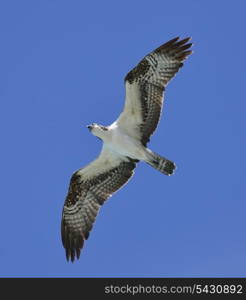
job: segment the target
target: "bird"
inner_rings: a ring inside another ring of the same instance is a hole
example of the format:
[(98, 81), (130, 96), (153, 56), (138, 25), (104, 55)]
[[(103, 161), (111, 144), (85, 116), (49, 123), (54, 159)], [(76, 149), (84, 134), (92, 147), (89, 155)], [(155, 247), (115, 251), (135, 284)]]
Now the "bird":
[(151, 136), (157, 128), (161, 114), (166, 86), (179, 70), (188, 56), (192, 53), (190, 37), (182, 39), (175, 37), (154, 50), (143, 58), (125, 77), (125, 102), (123, 110), (116, 121), (109, 126), (105, 126), (94, 123), (87, 126), (92, 134), (102, 140), (102, 148), (98, 157), (86, 166), (74, 172), (71, 177), (68, 191), (62, 211), (61, 232), (62, 243), (65, 250), (67, 262), (79, 259), (84, 243), (88, 238), (98, 213), (105, 201), (126, 184), (133, 175), (137, 164), (141, 161), (145, 162), (160, 172), (168, 176), (172, 175), (176, 167), (174, 162), (150, 150), (147, 146)]

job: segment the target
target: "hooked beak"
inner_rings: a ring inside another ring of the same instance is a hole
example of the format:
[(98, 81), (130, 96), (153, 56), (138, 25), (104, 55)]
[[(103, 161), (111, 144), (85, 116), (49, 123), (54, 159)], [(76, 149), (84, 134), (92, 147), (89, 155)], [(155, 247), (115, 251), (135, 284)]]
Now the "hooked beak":
[(87, 127), (91, 132), (92, 128), (92, 125), (87, 125)]

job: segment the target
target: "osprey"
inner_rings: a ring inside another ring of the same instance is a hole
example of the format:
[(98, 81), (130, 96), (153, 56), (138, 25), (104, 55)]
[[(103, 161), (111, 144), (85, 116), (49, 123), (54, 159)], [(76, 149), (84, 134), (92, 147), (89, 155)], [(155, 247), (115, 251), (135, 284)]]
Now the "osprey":
[(149, 140), (158, 125), (163, 103), (163, 94), (168, 83), (183, 65), (184, 60), (193, 52), (189, 49), (192, 44), (187, 42), (191, 39), (189, 37), (182, 40), (176, 37), (161, 46), (143, 58), (136, 67), (131, 70), (125, 77), (126, 96), (124, 109), (117, 120), (109, 126), (104, 126), (93, 123), (87, 126), (91, 133), (101, 139), (103, 142), (102, 150), (98, 158), (85, 167), (78, 170), (72, 175), (68, 192), (63, 209), (61, 229), (62, 241), (64, 247), (66, 251), (66, 256), (67, 260), (74, 261), (75, 257), (79, 258), (84, 242), (88, 238), (96, 217), (101, 206), (110, 196), (128, 182), (134, 173), (134, 169), (139, 161), (143, 161), (150, 165), (167, 176), (172, 175), (175, 169), (175, 163), (157, 154), (146, 147)]

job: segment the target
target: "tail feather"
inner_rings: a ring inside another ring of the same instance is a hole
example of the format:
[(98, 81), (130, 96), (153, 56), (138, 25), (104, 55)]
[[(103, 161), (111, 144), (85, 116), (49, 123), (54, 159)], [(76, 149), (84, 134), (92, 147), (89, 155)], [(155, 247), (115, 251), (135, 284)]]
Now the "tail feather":
[(173, 174), (176, 167), (175, 163), (153, 152), (151, 152), (151, 155), (149, 160), (147, 161), (146, 162), (157, 170), (164, 174), (169, 176)]

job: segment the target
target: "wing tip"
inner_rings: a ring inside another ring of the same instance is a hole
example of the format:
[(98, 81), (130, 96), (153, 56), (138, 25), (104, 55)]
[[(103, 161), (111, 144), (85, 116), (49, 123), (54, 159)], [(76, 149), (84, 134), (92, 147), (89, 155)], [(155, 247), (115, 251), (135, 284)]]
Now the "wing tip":
[(193, 53), (192, 49), (191, 51), (190, 48), (192, 45), (193, 47), (193, 43), (187, 43), (193, 38), (190, 36), (182, 39), (181, 40), (179, 36), (178, 36), (174, 38), (165, 43), (159, 47), (153, 52), (158, 53), (165, 51), (170, 54), (175, 56), (180, 62), (184, 61), (187, 57)]
[(66, 259), (69, 263), (71, 260), (72, 264), (76, 259), (79, 260), (82, 248), (83, 248), (83, 244), (82, 246), (65, 246), (67, 245), (64, 246), (65, 250)]
[(63, 246), (65, 250), (66, 259), (69, 263), (70, 260), (73, 264), (76, 258), (78, 260), (80, 257), (81, 251), (84, 245), (84, 241), (85, 239), (83, 234), (82, 233), (74, 235), (71, 231), (70, 232), (65, 224), (64, 220), (63, 219), (62, 224), (61, 232), (62, 242)]

